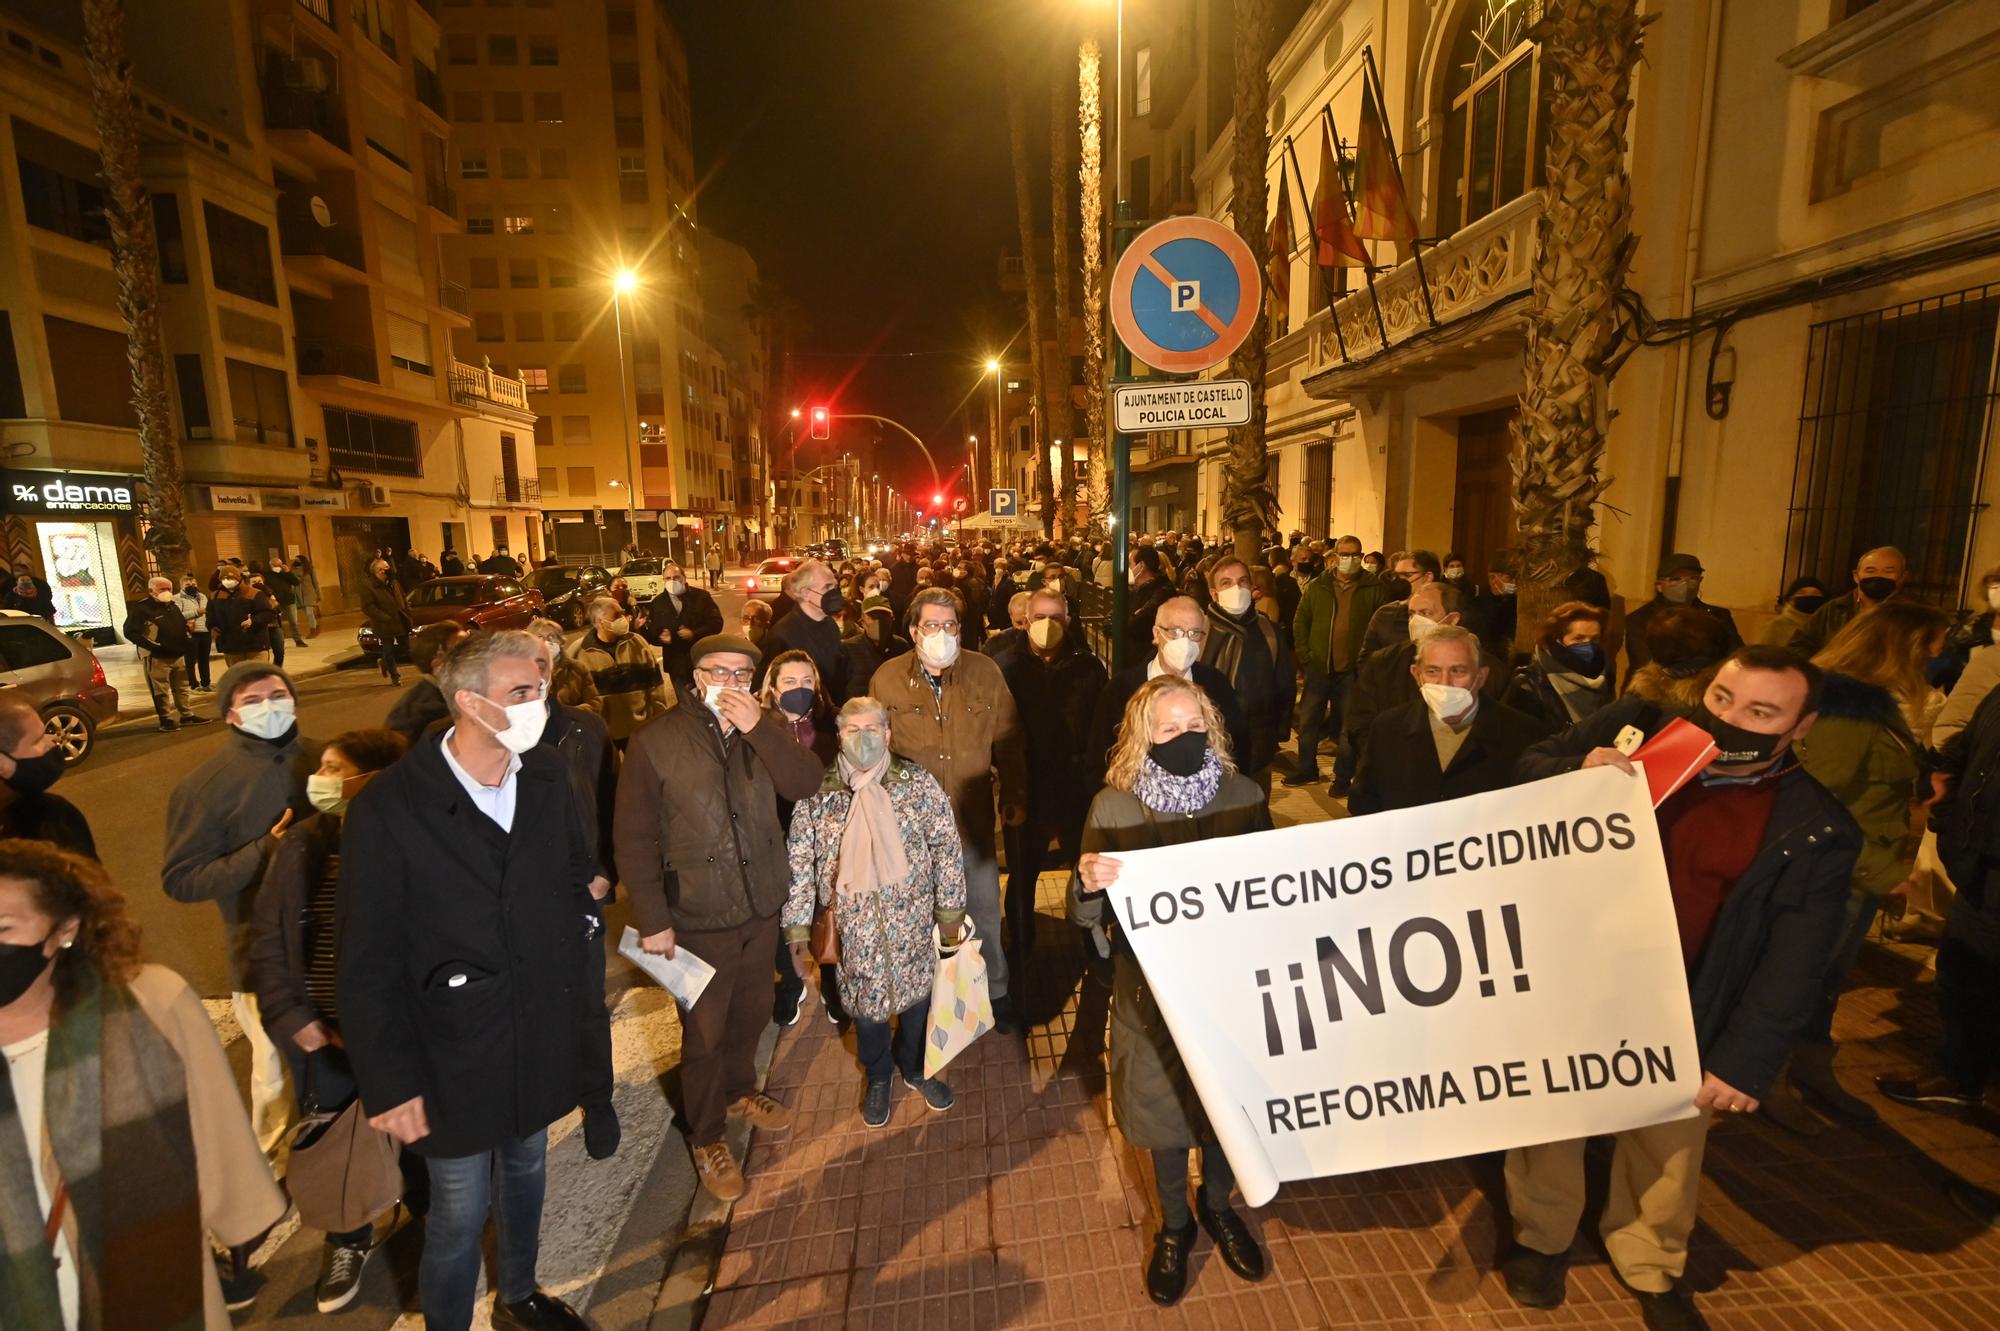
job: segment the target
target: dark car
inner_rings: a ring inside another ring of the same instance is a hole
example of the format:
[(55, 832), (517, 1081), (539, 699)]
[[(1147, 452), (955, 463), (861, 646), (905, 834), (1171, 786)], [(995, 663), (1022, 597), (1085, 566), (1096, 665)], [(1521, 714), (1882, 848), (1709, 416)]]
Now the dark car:
[(96, 729), (116, 719), (119, 693), (108, 682), (101, 663), (88, 645), (57, 630), (47, 620), (18, 611), (0, 611), (0, 687), (19, 688), (36, 707), (67, 764), (81, 762), (93, 748)]
[[(543, 611), (543, 594), (516, 578), (500, 575), (470, 574), (435, 578), (407, 590), (406, 597), (413, 629), (446, 619), (456, 619), (471, 628), (519, 629)], [(379, 651), (380, 643), (372, 630), (364, 624), (357, 636), (362, 652), (373, 655)]]
[(541, 593), (545, 615), (570, 629), (584, 627), (587, 603), (596, 595), (608, 589), (612, 575), (601, 566), (588, 565), (576, 568), (555, 566), (534, 569), (522, 580), (525, 586)]

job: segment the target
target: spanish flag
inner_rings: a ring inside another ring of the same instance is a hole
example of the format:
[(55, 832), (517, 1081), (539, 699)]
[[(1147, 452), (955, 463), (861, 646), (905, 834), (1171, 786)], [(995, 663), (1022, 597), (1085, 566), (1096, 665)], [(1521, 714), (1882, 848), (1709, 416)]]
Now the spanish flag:
[(1289, 220), (1288, 182), (1281, 169), (1278, 196), (1268, 235), (1267, 277), (1271, 291), (1276, 301), (1282, 304), (1289, 301), (1290, 267), (1292, 236)]
[(1356, 149), (1359, 192), (1355, 234), (1362, 238), (1393, 241), (1406, 248), (1414, 243), (1417, 232), (1385, 125), (1370, 82), (1364, 80), (1361, 116)]
[(1315, 187), (1312, 205), (1313, 224), (1317, 243), (1316, 260), (1320, 267), (1349, 266), (1367, 267), (1370, 261), (1364, 245), (1353, 229), (1344, 189), (1338, 172), (1330, 127), (1323, 118), (1318, 181)]

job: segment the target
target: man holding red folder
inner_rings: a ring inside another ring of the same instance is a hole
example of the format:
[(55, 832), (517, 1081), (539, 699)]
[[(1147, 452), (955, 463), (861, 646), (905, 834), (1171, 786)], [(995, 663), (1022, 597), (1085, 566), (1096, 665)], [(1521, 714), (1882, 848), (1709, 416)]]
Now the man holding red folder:
[[(1680, 1282), (1695, 1215), (1702, 1155), (1711, 1114), (1753, 1112), (1779, 1073), (1819, 994), (1824, 960), (1839, 930), (1861, 834), (1846, 810), (1803, 770), (1790, 748), (1816, 719), (1820, 670), (1787, 649), (1741, 646), (1722, 663), (1689, 721), (1718, 749), (1714, 761), (1658, 804), (1657, 817), (1684, 955), (1703, 1071), (1696, 1116), (1618, 1134), (1601, 1232), (1618, 1276), (1638, 1296), (1646, 1327), (1666, 1331), (1706, 1326)], [(1566, 1260), (1584, 1204), (1583, 1140), (1524, 1147), (1508, 1152), (1505, 1174), (1517, 1245), (1501, 1265), (1511, 1295), (1526, 1307), (1552, 1308), (1564, 1301)], [(1630, 696), (1526, 751), (1516, 771), (1522, 781), (1603, 764), (1634, 771), (1627, 753), (1670, 726), (1676, 715), (1645, 699)], [(1670, 758), (1671, 739), (1650, 755), (1648, 767)]]

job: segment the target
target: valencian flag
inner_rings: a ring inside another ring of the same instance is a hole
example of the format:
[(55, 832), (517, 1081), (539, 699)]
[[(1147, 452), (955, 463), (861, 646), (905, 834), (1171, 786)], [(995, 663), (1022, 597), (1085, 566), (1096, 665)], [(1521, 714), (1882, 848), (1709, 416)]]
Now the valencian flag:
[(1388, 135), (1370, 81), (1363, 80), (1362, 107), (1356, 150), (1359, 192), (1355, 233), (1362, 238), (1394, 241), (1403, 246), (1413, 245), (1417, 232)]
[(1323, 118), (1319, 174), (1312, 201), (1312, 220), (1316, 241), (1316, 261), (1320, 267), (1348, 266), (1368, 267), (1369, 255), (1353, 228), (1344, 191), (1336, 165), (1331, 129)]
[(1290, 266), (1292, 241), (1289, 217), (1289, 202), (1287, 180), (1281, 170), (1278, 197), (1268, 236), (1267, 278), (1274, 297), (1281, 304), (1289, 300)]

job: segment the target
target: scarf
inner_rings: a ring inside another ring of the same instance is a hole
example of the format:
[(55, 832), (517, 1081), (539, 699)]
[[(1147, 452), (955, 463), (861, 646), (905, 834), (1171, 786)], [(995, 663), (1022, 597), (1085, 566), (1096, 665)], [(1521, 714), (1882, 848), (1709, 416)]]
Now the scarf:
[(1572, 722), (1580, 720), (1598, 710), (1610, 698), (1606, 686), (1609, 676), (1608, 665), (1605, 673), (1593, 678), (1585, 676), (1567, 666), (1545, 647), (1537, 647), (1538, 661)]
[(1201, 768), (1192, 776), (1180, 777), (1167, 772), (1148, 755), (1142, 762), (1132, 793), (1145, 807), (1154, 812), (1185, 815), (1197, 812), (1208, 805), (1216, 796), (1224, 772), (1212, 747), (1206, 754)]
[(893, 759), (887, 749), (870, 767), (858, 768), (842, 753), (837, 759), (838, 772), (853, 795), (839, 842), (835, 883), (840, 899), (850, 903), (907, 880), (910, 870), (892, 800), (881, 782)]
[(64, 1224), (78, 1265), (79, 1325), (85, 1331), (144, 1327), (151, 1331), (200, 1331), (205, 1319), (201, 1263), (203, 1225), (184, 1067), (178, 1054), (123, 986), (105, 984), (87, 963), (64, 961), (74, 969), (77, 992), (68, 1002), (58, 997), (45, 1058), (43, 1141), (26, 1142), (11, 1081), (0, 1069), (0, 1305), (0, 1326), (42, 1328), (62, 1325), (54, 1253), (34, 1185), (30, 1150), (39, 1151), (51, 1198), (67, 1189), (69, 1206)]

